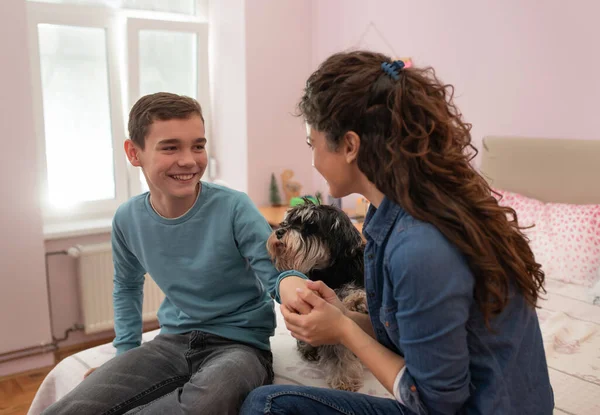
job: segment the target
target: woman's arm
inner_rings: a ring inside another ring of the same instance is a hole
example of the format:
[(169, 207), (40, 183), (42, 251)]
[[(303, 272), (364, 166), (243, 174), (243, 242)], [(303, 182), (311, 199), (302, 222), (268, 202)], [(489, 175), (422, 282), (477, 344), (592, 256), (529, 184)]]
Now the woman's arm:
[(368, 315), (359, 312), (353, 311), (347, 311), (346, 315), (359, 326), (362, 331), (363, 331), (373, 339), (375, 340), (376, 338), (370, 318)]
[(388, 243), (387, 271), (393, 283), (393, 293), (385, 297), (394, 301), (383, 305), (388, 312), (384, 317), (389, 336), (395, 337), (406, 361), (406, 368), (399, 382), (399, 393), (404, 403), (417, 413), (419, 407), (425, 407), (430, 414), (456, 414), (470, 396), (470, 358), (467, 340), (467, 325), (474, 302), (473, 293), (475, 280), (465, 259), (454, 246), (432, 225), (421, 224), (406, 229)]
[(308, 315), (298, 315), (283, 305), (281, 308), (287, 327), (295, 338), (315, 346), (341, 343), (353, 352), (367, 367), (389, 392), (393, 394), (394, 382), (399, 372), (404, 366), (404, 359), (379, 343), (349, 317), (344, 314), (340, 309), (329, 303), (312, 291), (300, 289), (298, 293), (299, 297), (313, 308)]
[[(371, 336), (355, 322), (351, 320), (346, 320), (344, 329), (340, 340), (343, 345), (353, 352), (391, 394), (394, 395), (393, 389), (395, 380), (398, 374), (405, 365), (405, 361), (402, 357), (380, 344), (375, 338)], [(368, 322), (373, 332), (372, 325)]]

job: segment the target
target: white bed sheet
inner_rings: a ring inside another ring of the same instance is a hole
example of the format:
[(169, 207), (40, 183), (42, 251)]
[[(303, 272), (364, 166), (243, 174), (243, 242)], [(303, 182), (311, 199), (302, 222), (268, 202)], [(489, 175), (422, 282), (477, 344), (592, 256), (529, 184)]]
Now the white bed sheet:
[[(65, 395), (81, 381), (86, 371), (90, 368), (99, 366), (115, 356), (116, 350), (111, 344), (106, 344), (77, 353), (66, 358), (56, 365), (43, 381), (32, 403), (28, 415), (38, 415), (47, 407)], [(274, 337), (270, 338), (273, 355), (275, 378), (273, 383), (326, 387), (325, 374), (316, 364), (307, 362), (301, 359), (296, 349), (296, 340), (288, 333), (278, 306), (276, 306), (277, 314), (277, 326)], [(380, 384), (370, 371), (365, 369), (364, 384), (360, 392), (371, 395), (393, 399), (392, 395)], [(159, 330), (143, 333), (143, 342), (153, 339), (158, 334)]]
[[(600, 307), (592, 304), (589, 289), (579, 286), (566, 284), (553, 280), (547, 280), (546, 287), (548, 293), (541, 302), (541, 308), (538, 313), (540, 319), (552, 385), (554, 390), (556, 406), (554, 414), (589, 415), (600, 415)], [(115, 350), (110, 343), (77, 353), (63, 360), (48, 374), (39, 389), (30, 408), (29, 415), (37, 415), (48, 406), (72, 390), (81, 380), (85, 372), (91, 367), (97, 367), (114, 356)], [(287, 331), (279, 312), (277, 312), (278, 326), (272, 341), (275, 377), (275, 384), (293, 384), (326, 387), (325, 375), (316, 364), (306, 362), (300, 359), (295, 347), (295, 341)], [(361, 392), (377, 396), (392, 398), (368, 370), (365, 370), (365, 382)], [(159, 331), (154, 331), (143, 334), (144, 342), (152, 339)]]

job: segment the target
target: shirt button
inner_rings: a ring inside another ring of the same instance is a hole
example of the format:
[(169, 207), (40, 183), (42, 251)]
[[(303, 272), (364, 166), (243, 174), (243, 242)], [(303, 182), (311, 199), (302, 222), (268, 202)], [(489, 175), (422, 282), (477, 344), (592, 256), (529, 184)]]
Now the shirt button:
[(415, 385), (411, 385), (410, 389), (412, 393), (416, 392), (416, 387)]
[(374, 298), (375, 296), (375, 295), (374, 291), (368, 291), (368, 295), (370, 298)]
[(367, 257), (370, 261), (371, 260), (373, 259), (373, 254), (368, 254)]
[(386, 327), (389, 327), (389, 321), (386, 321), (385, 324)]

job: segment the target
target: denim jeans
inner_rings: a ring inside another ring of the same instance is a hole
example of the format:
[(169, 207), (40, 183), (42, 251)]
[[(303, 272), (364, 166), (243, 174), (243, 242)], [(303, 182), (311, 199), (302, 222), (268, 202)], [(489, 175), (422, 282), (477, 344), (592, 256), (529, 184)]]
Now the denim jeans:
[(44, 411), (44, 415), (84, 414), (88, 415), (103, 414), (237, 414), (244, 399), (250, 391), (261, 385), (273, 383), (272, 353), (210, 334), (194, 331), (189, 333), (159, 335), (153, 340), (117, 356), (100, 367), (79, 384), (74, 390)]
[(251, 392), (243, 404), (240, 415), (310, 415), (314, 414), (325, 415), (391, 415), (395, 414), (406, 415), (413, 414), (396, 401), (391, 399), (376, 397), (358, 393), (323, 388), (289, 385), (271, 385), (261, 387)]

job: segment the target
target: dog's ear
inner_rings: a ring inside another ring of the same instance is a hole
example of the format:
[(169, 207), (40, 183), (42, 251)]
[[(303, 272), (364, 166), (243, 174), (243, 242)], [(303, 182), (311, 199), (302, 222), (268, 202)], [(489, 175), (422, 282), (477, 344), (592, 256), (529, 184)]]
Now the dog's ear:
[(302, 226), (302, 235), (306, 237), (311, 235), (318, 234), (319, 232), (319, 226), (317, 223), (309, 222), (304, 222)]

